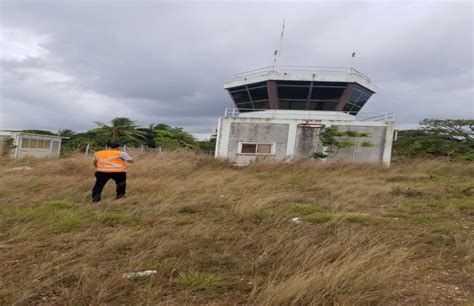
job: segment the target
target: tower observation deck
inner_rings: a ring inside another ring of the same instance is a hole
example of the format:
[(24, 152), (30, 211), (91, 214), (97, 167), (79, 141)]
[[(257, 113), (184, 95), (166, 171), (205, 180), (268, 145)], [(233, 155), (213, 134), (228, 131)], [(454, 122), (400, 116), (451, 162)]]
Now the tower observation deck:
[(229, 93), (239, 112), (245, 112), (270, 109), (293, 110), (341, 111), (356, 115), (375, 92), (377, 88), (367, 76), (353, 68), (335, 67), (280, 66), (277, 71), (270, 66), (234, 75), (230, 81), (226, 82), (224, 87)]

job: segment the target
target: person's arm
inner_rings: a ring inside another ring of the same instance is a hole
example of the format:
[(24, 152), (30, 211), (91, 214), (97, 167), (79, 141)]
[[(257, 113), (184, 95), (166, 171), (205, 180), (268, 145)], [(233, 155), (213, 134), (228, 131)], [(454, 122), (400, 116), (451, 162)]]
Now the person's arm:
[(93, 164), (96, 169), (97, 167), (97, 160), (94, 156)]
[(134, 163), (134, 159), (127, 153), (125, 152), (121, 152), (120, 156), (120, 160), (121, 159), (125, 161), (130, 163)]

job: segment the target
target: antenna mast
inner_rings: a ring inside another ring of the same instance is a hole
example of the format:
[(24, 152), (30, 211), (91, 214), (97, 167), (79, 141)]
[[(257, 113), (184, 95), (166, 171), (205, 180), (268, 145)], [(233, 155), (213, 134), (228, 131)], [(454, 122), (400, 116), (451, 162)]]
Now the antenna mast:
[(285, 24), (285, 18), (283, 21), (282, 30), (280, 38), (279, 49), (275, 50), (274, 55), (273, 70), (275, 71), (279, 71), (279, 61), (281, 53), (282, 47), (283, 38), (284, 34)]

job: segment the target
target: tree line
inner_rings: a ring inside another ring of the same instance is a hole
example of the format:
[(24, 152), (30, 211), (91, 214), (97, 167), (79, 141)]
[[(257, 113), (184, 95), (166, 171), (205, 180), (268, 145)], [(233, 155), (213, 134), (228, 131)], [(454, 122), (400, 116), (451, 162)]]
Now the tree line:
[[(22, 130), (26, 132), (39, 134), (54, 135), (64, 137), (62, 147), (63, 151), (84, 150), (87, 146), (96, 150), (104, 147), (109, 142), (119, 142), (131, 147), (161, 148), (171, 150), (183, 148), (208, 152), (213, 152), (215, 147), (215, 140), (209, 140), (199, 141), (189, 133), (178, 127), (174, 127), (164, 124), (152, 124), (147, 127), (140, 127), (133, 120), (123, 117), (113, 118), (110, 123), (96, 122), (97, 127), (86, 132), (77, 133), (68, 129), (60, 130), (56, 133), (40, 130)], [(403, 158), (421, 158), (446, 157), (474, 162), (474, 119), (449, 119), (445, 120), (437, 119), (426, 119), (419, 123), (423, 128), (408, 130), (399, 130), (397, 139), (393, 143), (393, 156)]]
[(420, 122), (422, 129), (402, 130), (398, 131), (398, 139), (393, 142), (393, 154), (395, 157), (408, 158), (414, 158), (447, 157), (460, 160), (474, 162), (474, 119), (449, 119), (445, 120), (437, 119), (426, 119)]
[(65, 152), (79, 150), (85, 150), (86, 147), (96, 150), (103, 148), (110, 142), (116, 142), (124, 144), (128, 147), (133, 147), (138, 148), (142, 147), (167, 149), (171, 150), (183, 148), (208, 152), (212, 152), (216, 143), (212, 140), (199, 141), (191, 134), (178, 127), (174, 127), (164, 124), (152, 124), (147, 127), (141, 127), (132, 120), (125, 117), (118, 117), (113, 119), (108, 124), (97, 121), (95, 123), (98, 127), (84, 132), (75, 132), (69, 129), (60, 130), (56, 133), (42, 130), (22, 130), (25, 132), (37, 134), (52, 135), (63, 137), (62, 144), (62, 150)]

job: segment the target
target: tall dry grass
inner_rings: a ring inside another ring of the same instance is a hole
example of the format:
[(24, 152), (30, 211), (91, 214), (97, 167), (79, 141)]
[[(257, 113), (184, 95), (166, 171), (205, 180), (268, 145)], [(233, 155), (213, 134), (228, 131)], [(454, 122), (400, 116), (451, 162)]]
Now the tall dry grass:
[[(473, 300), (473, 269), (474, 169), (473, 165), (438, 161), (417, 161), (395, 164), (390, 168), (374, 165), (329, 164), (315, 162), (283, 163), (257, 163), (244, 168), (238, 168), (208, 156), (186, 152), (141, 153), (132, 152), (138, 163), (129, 166), (127, 199), (115, 201), (112, 181), (105, 188), (101, 205), (90, 204), (90, 190), (94, 182), (91, 158), (75, 155), (60, 159), (0, 160), (0, 254), (0, 304), (215, 304), (304, 305), (431, 304), (435, 305), (466, 304)], [(123, 273), (153, 269), (159, 272), (151, 277), (130, 280), (122, 277)], [(17, 166), (30, 166), (33, 170), (7, 171)], [(301, 225), (290, 222), (293, 217), (301, 217)]]

